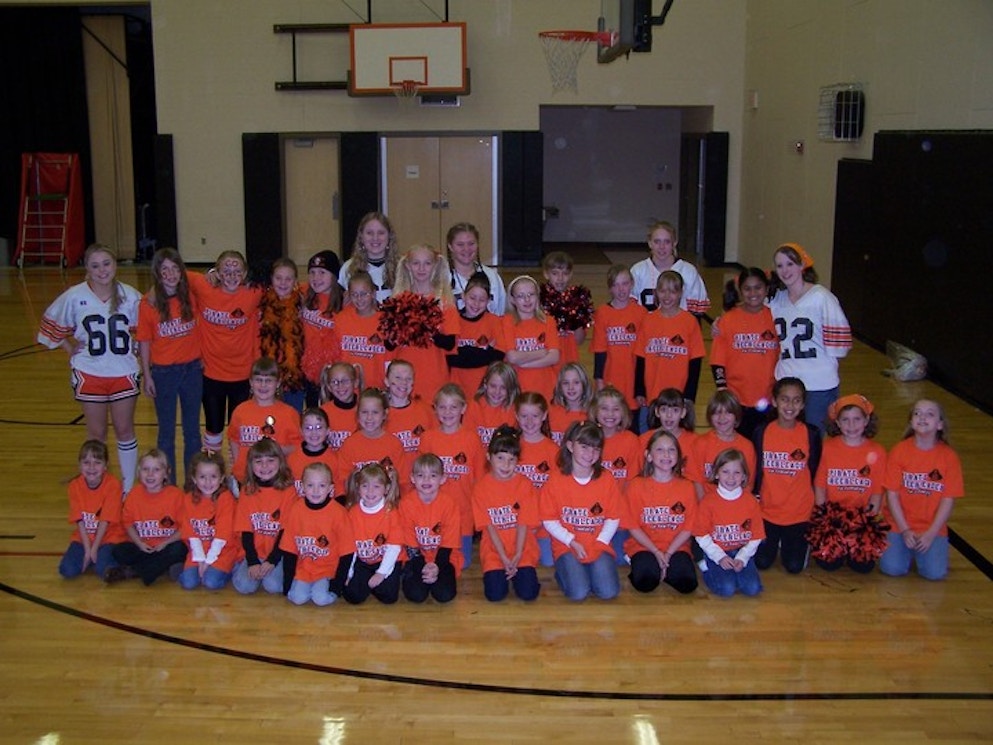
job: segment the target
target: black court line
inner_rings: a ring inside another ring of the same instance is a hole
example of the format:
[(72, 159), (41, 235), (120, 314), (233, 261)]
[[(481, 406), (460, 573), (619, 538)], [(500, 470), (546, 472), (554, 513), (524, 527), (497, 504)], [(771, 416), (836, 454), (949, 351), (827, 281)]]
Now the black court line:
[(32, 540), (36, 538), (36, 535), (20, 534), (0, 534), (0, 540)]
[(465, 691), (554, 698), (678, 702), (733, 701), (863, 701), (886, 700), (938, 700), (993, 701), (993, 692), (877, 692), (706, 694), (565, 690), (548, 688), (522, 687), (440, 680), (428, 678), (372, 672), (305, 662), (238, 650), (207, 643), (197, 642), (115, 621), (60, 604), (0, 583), (0, 590), (16, 597), (55, 611), (120, 631), (196, 650), (249, 661), (331, 675), (396, 684)]
[(987, 558), (960, 535), (956, 531), (949, 527), (948, 531), (949, 543), (989, 579), (993, 581), (993, 562), (990, 562)]
[(24, 347), (6, 352), (0, 354), (0, 362), (21, 357), (44, 353), (45, 352), (52, 351), (40, 345), (33, 345), (30, 347)]

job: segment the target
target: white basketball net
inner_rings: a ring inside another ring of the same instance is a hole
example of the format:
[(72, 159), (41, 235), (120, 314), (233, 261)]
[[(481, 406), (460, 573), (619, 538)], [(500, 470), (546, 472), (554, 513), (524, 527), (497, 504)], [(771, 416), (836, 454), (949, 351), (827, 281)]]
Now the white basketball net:
[(586, 35), (582, 32), (562, 31), (551, 31), (539, 33), (551, 77), (553, 94), (566, 89), (578, 94), (578, 81), (577, 74), (579, 61), (592, 41), (597, 41), (594, 34)]
[(401, 105), (405, 107), (411, 105), (417, 96), (419, 90), (419, 86), (414, 80), (405, 80), (392, 86), (394, 94)]

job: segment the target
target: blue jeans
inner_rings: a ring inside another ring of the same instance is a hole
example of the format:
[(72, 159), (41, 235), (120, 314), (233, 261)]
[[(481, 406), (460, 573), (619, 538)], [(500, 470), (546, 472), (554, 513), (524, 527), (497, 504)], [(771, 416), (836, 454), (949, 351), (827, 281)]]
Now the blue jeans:
[[(84, 556), (84, 549), (82, 543), (73, 540), (61, 560), (58, 570), (62, 578), (71, 579), (80, 576), (83, 572), (82, 568)], [(114, 545), (105, 543), (98, 548), (96, 564), (87, 568), (96, 571), (98, 577), (103, 578), (106, 569), (117, 565), (112, 554)]]
[(219, 590), (223, 588), (231, 578), (231, 574), (212, 567), (207, 567), (202, 578), (199, 573), (199, 568), (195, 565), (190, 567), (184, 568), (179, 577), (177, 582), (185, 589), (190, 590), (195, 589), (201, 585), (208, 590)]
[(823, 437), (825, 432), (828, 407), (839, 398), (839, 386), (828, 390), (812, 391), (808, 390), (806, 394), (804, 419), (808, 423), (819, 428)]
[(581, 563), (572, 550), (555, 560), (555, 580), (568, 599), (581, 602), (592, 592), (595, 596), (603, 600), (613, 599), (619, 594), (620, 586), (615, 557), (605, 551), (594, 561), (587, 563)]
[[(706, 556), (707, 571), (703, 573), (704, 582), (710, 591), (716, 595), (723, 597), (731, 597), (737, 590), (747, 596), (755, 596), (762, 592), (762, 583), (754, 560), (750, 560), (740, 572), (724, 569)], [(738, 551), (728, 552), (728, 555), (733, 557)]]
[[(172, 365), (152, 365), (150, 369), (156, 392), (154, 403), (158, 424), (157, 447), (166, 454), (171, 469), (173, 482), (182, 485), (192, 457), (201, 448), (200, 417), (203, 383), (202, 362), (198, 359), (190, 362)], [(184, 468), (181, 473), (177, 471), (175, 452), (176, 406), (177, 397), (179, 402), (184, 446)]]
[(550, 567), (554, 566), (554, 556), (552, 548), (552, 538), (547, 536), (538, 538), (537, 540), (539, 548), (539, 562), (542, 567)]
[(928, 550), (922, 553), (914, 551), (907, 547), (901, 534), (891, 531), (888, 536), (888, 546), (880, 558), (879, 563), (882, 573), (892, 576), (902, 576), (908, 573), (912, 563), (916, 564), (918, 573), (927, 580), (943, 580), (948, 573), (949, 542), (947, 536), (937, 536)]
[(306, 582), (296, 579), (292, 581), (287, 597), (294, 605), (303, 605), (310, 601), (319, 606), (326, 606), (332, 604), (338, 599), (338, 595), (330, 589), (328, 578), (322, 578), (312, 582)]
[(248, 572), (248, 565), (245, 559), (235, 565), (232, 577), (232, 584), (237, 591), (242, 594), (251, 594), (257, 591), (260, 586), (267, 592), (273, 594), (283, 594), (283, 562), (279, 561), (275, 566), (261, 581), (252, 579)]

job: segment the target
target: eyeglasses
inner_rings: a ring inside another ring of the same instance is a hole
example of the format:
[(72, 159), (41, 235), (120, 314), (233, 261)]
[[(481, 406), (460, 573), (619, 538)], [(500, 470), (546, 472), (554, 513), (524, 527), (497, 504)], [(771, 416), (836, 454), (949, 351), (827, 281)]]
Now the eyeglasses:
[(536, 293), (522, 293), (516, 294), (512, 296), (515, 300), (528, 300), (536, 298)]
[(337, 379), (331, 379), (328, 383), (332, 386), (349, 386), (353, 385), (352, 379), (344, 379), (341, 378)]
[(303, 428), (306, 431), (316, 431), (321, 430), (326, 428), (324, 424), (313, 424), (309, 425), (304, 425)]
[(373, 293), (366, 291), (350, 291), (350, 296), (356, 298), (363, 298), (368, 297)]

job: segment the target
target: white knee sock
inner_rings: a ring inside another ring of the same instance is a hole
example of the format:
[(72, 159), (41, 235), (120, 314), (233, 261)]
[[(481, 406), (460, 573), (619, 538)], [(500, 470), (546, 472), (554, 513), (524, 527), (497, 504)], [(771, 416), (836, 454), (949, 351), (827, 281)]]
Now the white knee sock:
[(118, 442), (117, 446), (118, 456), (122, 474), (122, 481), (124, 493), (128, 493), (131, 489), (135, 479), (138, 460), (138, 446), (136, 438), (125, 442)]

